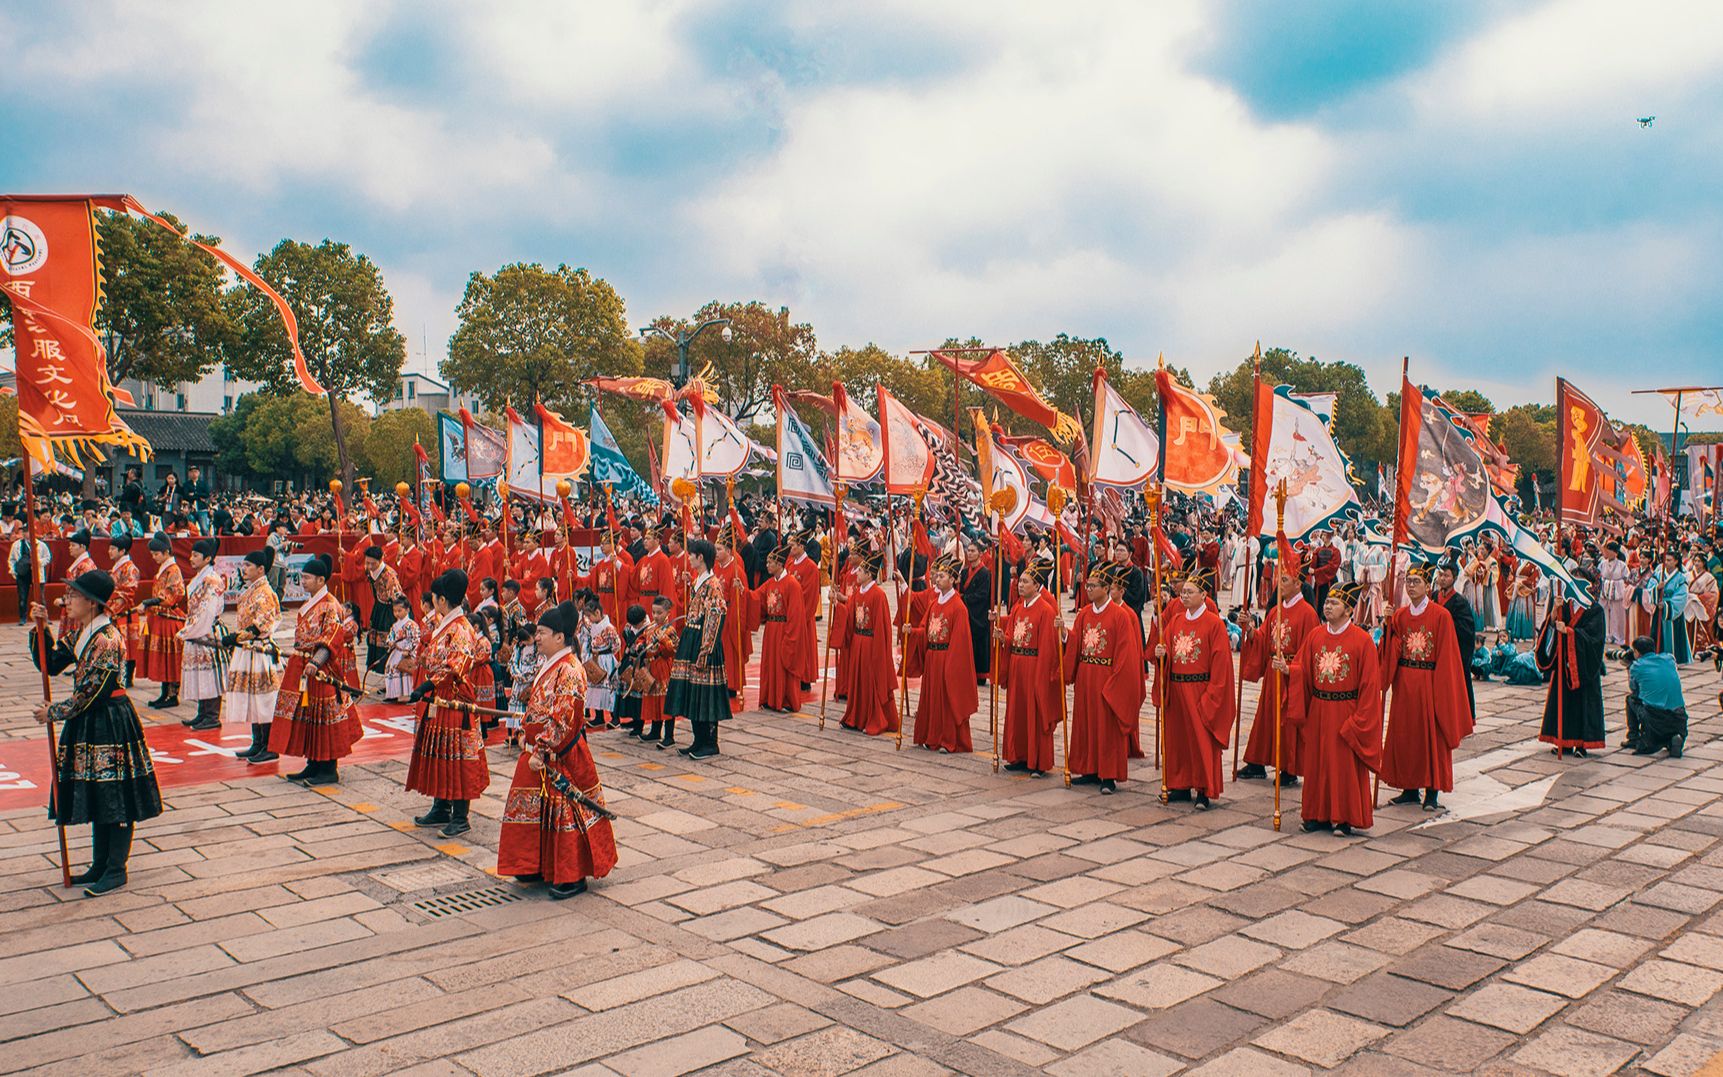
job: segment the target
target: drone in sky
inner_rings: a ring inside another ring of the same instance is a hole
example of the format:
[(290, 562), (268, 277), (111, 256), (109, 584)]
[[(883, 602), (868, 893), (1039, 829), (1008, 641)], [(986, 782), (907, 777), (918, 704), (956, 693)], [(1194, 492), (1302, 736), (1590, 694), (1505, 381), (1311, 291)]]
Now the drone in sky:
[(1636, 122), (1643, 128), (1652, 128), (1656, 118), (1654, 115), (1637, 118)]

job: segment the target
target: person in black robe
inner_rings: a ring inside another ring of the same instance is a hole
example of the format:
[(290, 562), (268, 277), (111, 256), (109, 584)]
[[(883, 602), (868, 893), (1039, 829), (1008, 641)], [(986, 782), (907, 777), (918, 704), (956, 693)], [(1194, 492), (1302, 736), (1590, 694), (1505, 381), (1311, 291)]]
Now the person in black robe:
[(989, 624), (989, 616), (996, 600), (986, 541), (968, 536), (963, 541), (964, 561), (960, 579), (962, 599), (968, 615), (977, 681), (977, 685), (985, 685), (990, 671), (992, 634)]
[[(1601, 683), (1607, 627), (1603, 608), (1598, 602), (1583, 607), (1572, 598), (1564, 598), (1553, 607), (1536, 640), (1537, 666), (1550, 678), (1546, 706), (1539, 740), (1552, 745), (1552, 754), (1586, 757), (1590, 748), (1602, 748), (1605, 744), (1604, 708)], [(1574, 572), (1575, 578), (1586, 579), (1583, 568)], [(1594, 573), (1590, 581), (1595, 592), (1597, 584)]]
[[(1439, 563), (1435, 575), (1437, 590), (1434, 597), (1449, 613), (1457, 644), (1457, 652), (1469, 663), (1476, 649), (1475, 615), (1469, 601), (1454, 587), (1460, 570), (1457, 562), (1450, 554)], [(1472, 677), (1465, 678), (1468, 701), (1474, 724), (1476, 719), (1475, 693)]]

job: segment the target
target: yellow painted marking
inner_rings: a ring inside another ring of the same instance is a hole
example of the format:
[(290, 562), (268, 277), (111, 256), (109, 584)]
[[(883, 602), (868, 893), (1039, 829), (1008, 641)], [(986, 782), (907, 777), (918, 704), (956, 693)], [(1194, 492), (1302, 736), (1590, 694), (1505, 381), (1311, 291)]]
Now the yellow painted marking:
[(779, 801), (774, 805), (776, 808), (788, 811), (797, 811), (806, 810), (807, 806), (788, 801)]
[(751, 796), (758, 795), (756, 791), (742, 787), (727, 787), (726, 792), (734, 795), (743, 796)]
[(608, 759), (619, 759), (624, 758), (622, 753), (611, 751), (603, 751), (598, 754), (603, 758)]
[(368, 814), (377, 811), (377, 805), (366, 802), (362, 802), (349, 805), (351, 809), (357, 812)]
[(408, 832), (416, 829), (415, 824), (407, 820), (390, 821), (387, 825), (393, 829), (403, 832)]
[(468, 852), (468, 847), (454, 842), (450, 842), (435, 846), (438, 851), (452, 857), (458, 857)]
[(649, 762), (644, 762), (637, 765), (641, 769), (645, 769), (651, 771), (664, 770), (666, 765)]
[(905, 806), (898, 802), (882, 802), (864, 806), (818, 816), (805, 820), (782, 824), (774, 828), (775, 833), (828, 825), (861, 816), (894, 810)]
[(699, 783), (707, 780), (706, 776), (695, 774), (683, 774), (674, 776), (674, 780), (678, 780), (693, 783)]

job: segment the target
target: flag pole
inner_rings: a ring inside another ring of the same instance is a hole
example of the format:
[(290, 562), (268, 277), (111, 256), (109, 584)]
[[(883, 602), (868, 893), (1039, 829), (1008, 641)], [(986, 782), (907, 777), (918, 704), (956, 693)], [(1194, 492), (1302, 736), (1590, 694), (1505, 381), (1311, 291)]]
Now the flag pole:
[(821, 702), (817, 728), (823, 730), (825, 726), (830, 679), (828, 675), (831, 661), (833, 623), (832, 618), (835, 608), (831, 593), (837, 584), (836, 548), (837, 524), (843, 498), (846, 491), (844, 484), (840, 482), (834, 485), (834, 500), (832, 520), (828, 535), (828, 541), (821, 549), (821, 568), (826, 568), (829, 558), (830, 585), (821, 589), (826, 612), (826, 640), (822, 655), (821, 676)]
[(1059, 597), (1061, 583), (1062, 539), (1058, 527), (1065, 501), (1064, 489), (1050, 483), (1048, 491), (1048, 506), (1055, 520), (1054, 539), (1054, 554), (1052, 571), (1055, 618), (1053, 632), (1058, 680), (1059, 716), (1064, 750), (1063, 773), (1065, 785), (1069, 788), (1071, 781), (1069, 756), (1070, 736), (1064, 679), (1063, 620)]
[[(746, 694), (747, 664), (743, 654), (742, 638), (747, 600), (744, 596), (747, 588), (745, 569), (741, 567), (737, 547), (739, 539), (733, 524), (730, 548), (737, 564), (740, 576), (733, 581), (738, 614), (735, 630), (735, 656), (738, 664), (737, 713), (746, 709)], [(737, 517), (734, 494), (734, 476), (727, 476), (725, 482), (728, 510), (732, 521)]]
[[(1274, 795), (1273, 829), (1280, 832), (1282, 822), (1281, 797), (1283, 769), (1282, 745), (1283, 718), (1285, 687), (1281, 684), (1281, 673), (1271, 665), (1268, 672), (1274, 691), (1272, 701), (1274, 724)], [(1277, 485), (1274, 492), (1277, 512), (1276, 540), (1284, 533), (1284, 510), (1287, 493), (1286, 483), (1283, 478)], [(1278, 661), (1283, 658), (1278, 639), (1273, 639), (1274, 657)]]
[[(1415, 472), (1403, 470), (1415, 466), (1415, 462), (1405, 460), (1397, 449), (1395, 481), (1394, 521), (1391, 531), (1390, 561), (1387, 569), (1383, 604), (1386, 612), (1383, 635), (1383, 646), (1389, 645), (1388, 636), (1397, 607), (1394, 597), (1394, 590), (1401, 537), (1407, 526), (1399, 497), (1399, 492), (1403, 478), (1410, 479)], [(1409, 356), (1403, 356), (1401, 393), (1403, 398), (1401, 402), (1402, 415), (1406, 407), (1405, 391), (1409, 378)], [(1379, 809), (1380, 771), (1373, 774), (1372, 789), (1373, 810)], [(1391, 713), (1390, 697), (1393, 685), (1387, 683), (1384, 688), (1384, 714)], [(1386, 750), (1388, 722), (1384, 720), (1382, 750)], [(1559, 535), (1560, 519), (1558, 502), (1557, 525)]]
[[(27, 600), (33, 588), (38, 588), (44, 611), (47, 603), (47, 585), (46, 566), (39, 555), (37, 518), (35, 502), (32, 456), (29, 445), (25, 444), (21, 453), (26, 511), (26, 526), (32, 570), (29, 579), (14, 582), (25, 587)], [(50, 779), (49, 806), (56, 816), (57, 840), (63, 887), (68, 888), (72, 886), (65, 826), (60, 820), (55, 801), (58, 788), (59, 754), (53, 720), (44, 723), (50, 760)], [(43, 703), (52, 703), (52, 688), (48, 664), (46, 620), (37, 622), (35, 630), (37, 657), (40, 670)]]
[[(1159, 537), (1162, 490), (1158, 487), (1145, 487), (1145, 498), (1149, 510), (1153, 537), (1154, 559), (1153, 566), (1155, 591), (1153, 601), (1161, 641), (1160, 646), (1165, 646), (1167, 633), (1161, 599), (1163, 557)], [(1160, 801), (1164, 804), (1168, 802), (1169, 796), (1165, 761), (1161, 758), (1161, 737), (1167, 691), (1168, 668), (1158, 656), (1154, 660), (1156, 671), (1156, 690), (1155, 695), (1156, 725), (1155, 758), (1160, 774)]]
[[(1234, 759), (1232, 775), (1236, 782), (1240, 772), (1240, 754), (1243, 737), (1243, 646), (1241, 641), (1238, 662), (1238, 673), (1235, 679), (1236, 696), (1235, 701)], [(1249, 557), (1249, 543), (1255, 536), (1245, 533), (1243, 539), (1247, 562), (1243, 603), (1243, 611), (1246, 616), (1254, 617), (1252, 602), (1252, 579), (1255, 574), (1253, 559)], [(1258, 340), (1253, 358), (1252, 429), (1253, 440), (1258, 431), (1261, 418), (1256, 409), (1260, 386), (1261, 348)], [(1250, 503), (1255, 503), (1255, 490), (1259, 481), (1266, 481), (1264, 461), (1252, 458)], [(1246, 507), (1247, 524), (1250, 518), (1249, 503)], [(1278, 747), (1276, 759), (1278, 765)]]
[[(992, 741), (992, 767), (994, 774), (1000, 770), (1000, 732), (997, 712), (999, 684), (998, 670), (1000, 642), (996, 636), (990, 640), (992, 648), (989, 676), (990, 692), (989, 718)], [(996, 512), (994, 518), (995, 523), (994, 542), (993, 594), (990, 598), (990, 604), (997, 619), (998, 595), (1003, 565), (1003, 555), (1000, 543), (1003, 530), (1002, 513)]]
[(896, 736), (896, 750), (901, 750), (904, 726), (908, 717), (907, 637), (909, 627), (910, 605), (913, 595), (913, 584), (916, 577), (916, 556), (913, 541), (913, 530), (921, 515), (922, 503), (926, 493), (925, 488), (917, 487), (912, 495), (913, 503), (911, 522), (911, 535), (906, 539), (910, 556), (910, 569), (902, 602), (902, 616), (899, 628), (900, 680), (899, 725)]

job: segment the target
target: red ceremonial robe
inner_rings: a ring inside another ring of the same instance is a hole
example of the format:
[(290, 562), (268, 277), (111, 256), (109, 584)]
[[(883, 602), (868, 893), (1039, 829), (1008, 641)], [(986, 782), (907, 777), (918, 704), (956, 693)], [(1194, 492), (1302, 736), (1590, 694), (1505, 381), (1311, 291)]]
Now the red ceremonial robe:
[(1205, 605), (1193, 619), (1181, 606), (1165, 613), (1165, 659), (1157, 662), (1156, 690), (1163, 705), (1163, 747), (1166, 784), (1169, 789), (1190, 789), (1213, 798), (1222, 794), (1222, 757), (1235, 717), (1230, 640), (1218, 615)]
[(799, 710), (802, 704), (801, 675), (812, 642), (805, 634), (804, 602), (799, 582), (786, 571), (778, 576), (766, 579), (753, 593), (753, 607), (759, 610), (763, 626), (759, 687), (759, 705), (768, 709), (791, 712)]
[[(804, 685), (811, 685), (818, 680), (824, 658), (820, 647), (816, 621), (821, 601), (821, 574), (819, 564), (799, 551), (786, 566), (787, 572), (795, 577), (800, 587), (803, 600), (803, 635), (808, 642), (804, 649), (803, 664), (800, 669), (800, 677)], [(834, 616), (828, 626), (828, 636), (831, 632), (830, 625), (840, 623)]]
[[(406, 789), (440, 799), (475, 800), (489, 784), (490, 774), (478, 717), (452, 706), (436, 706), (429, 699), (419, 705), (420, 717), (405, 783)], [(489, 645), (472, 626), (463, 612), (457, 609), (442, 618), (432, 631), (424, 634), (416, 660), (418, 679), (433, 683), (436, 697), (455, 702), (480, 702), (478, 668), (489, 674)]]
[(898, 731), (899, 723), (895, 695), (896, 684), (889, 603), (882, 588), (871, 583), (864, 589), (858, 589), (849, 607), (848, 615), (838, 625), (840, 642), (851, 650), (851, 669), (856, 673), (854, 689), (849, 696), (842, 721), (844, 726), (874, 735)]
[(730, 710), (733, 715), (745, 710), (745, 688), (748, 663), (752, 654), (752, 632), (754, 617), (745, 571), (740, 558), (732, 556), (728, 564), (716, 564), (711, 571), (722, 585), (726, 604), (725, 620), (721, 640), (727, 687), (730, 693)]
[[(634, 601), (632, 584), (635, 574), (633, 563), (623, 554), (600, 559), (594, 562), (590, 571), (584, 575), (572, 569), (565, 575), (562, 569), (563, 562), (573, 567), (575, 562), (571, 547), (566, 554), (558, 550), (553, 557), (557, 570), (558, 593), (561, 598), (571, 596), (576, 586), (589, 588), (598, 596), (600, 604), (614, 625), (626, 625), (626, 610)], [(650, 599), (642, 603), (643, 611), (650, 616)]]
[(506, 576), (506, 566), (501, 541), (493, 540), (475, 550), (470, 557), (468, 600), (468, 608), (476, 608), (482, 597), (481, 582), (487, 578), (495, 580), (499, 589)]
[(398, 556), (397, 575), (401, 586), (409, 601), (412, 614), (415, 619), (422, 615), (422, 597), (430, 582), (427, 576), (427, 556), (423, 547), (416, 545), (409, 549), (403, 549)]
[(521, 586), (520, 596), (524, 607), (529, 614), (536, 614), (538, 603), (536, 581), (541, 578), (554, 577), (549, 548), (534, 547), (519, 558), (514, 577)]
[(1027, 601), (1019, 600), (1002, 623), (1003, 640), (998, 652), (1000, 682), (1008, 690), (1002, 753), (1007, 763), (1025, 763), (1031, 771), (1048, 771), (1054, 767), (1054, 732), (1060, 720), (1060, 704), (1063, 688), (1056, 647), (1057, 623), (1052, 596), (1044, 592)]
[(908, 649), (920, 654), (923, 669), (913, 734), (913, 743), (933, 749), (943, 749), (955, 753), (973, 751), (969, 720), (979, 706), (967, 608), (956, 591), (934, 598), (920, 622), (909, 629)]
[(1373, 825), (1373, 798), (1370, 776), (1381, 763), (1382, 688), (1377, 650), (1369, 633), (1350, 622), (1337, 634), (1324, 625), (1309, 633), (1291, 661), (1286, 717), (1289, 727), (1299, 730), (1303, 754), (1299, 769), (1305, 778), (1301, 811), (1303, 820), (1347, 825), (1364, 830)]
[(340, 573), (344, 588), (344, 600), (353, 602), (358, 608), (359, 625), (364, 626), (369, 625), (374, 600), (366, 580), (364, 552), (371, 543), (372, 537), (363, 533), (350, 533), (345, 537), (348, 544)]
[(1434, 788), (1445, 792), (1453, 790), (1452, 752), (1473, 727), (1464, 683), (1466, 661), (1458, 653), (1450, 615), (1441, 604), (1427, 597), (1423, 609), (1416, 612), (1408, 605), (1394, 611), (1382, 645), (1383, 683), (1393, 689), (1380, 775), (1383, 783), (1402, 790)]
[(503, 810), (497, 872), (507, 876), (541, 875), (547, 883), (560, 884), (607, 875), (617, 862), (617, 850), (610, 822), (569, 799), (552, 784), (552, 774), (560, 774), (575, 789), (602, 805), (604, 800), (593, 757), (584, 734), (586, 677), (570, 651), (565, 649), (539, 670), (526, 696), (523, 735), (527, 744), (551, 756), (543, 771), (532, 768), (533, 751), (522, 751)]
[[(1311, 604), (1298, 595), (1289, 602), (1277, 602), (1267, 614), (1261, 627), (1243, 641), (1240, 653), (1240, 673), (1244, 680), (1257, 682), (1268, 676), (1259, 695), (1253, 724), (1243, 755), (1245, 762), (1296, 775), (1302, 775), (1302, 752), (1298, 730), (1284, 720), (1288, 689), (1288, 676), (1273, 671), (1272, 659), (1277, 653), (1290, 663), (1299, 652), (1306, 637), (1319, 626), (1319, 619)], [(1277, 699), (1282, 709), (1280, 761), (1275, 761), (1275, 706)]]
[[(836, 592), (831, 613), (831, 624), (841, 624), (848, 617), (857, 587), (851, 567), (847, 564), (839, 572), (836, 582)], [(835, 651), (835, 667), (832, 693), (835, 700), (844, 701), (848, 698), (852, 674), (847, 644), (841, 635), (831, 644)]]
[(1128, 758), (1144, 696), (1139, 622), (1128, 606), (1109, 600), (1099, 607), (1086, 603), (1075, 615), (1065, 653), (1064, 682), (1074, 685), (1069, 767), (1073, 773), (1118, 781), (1128, 779)]
[(344, 759), (364, 734), (352, 700), (342, 698), (335, 684), (308, 674), (307, 666), (321, 646), (331, 653), (322, 670), (344, 684), (356, 684), (357, 678), (352, 642), (356, 626), (352, 626), (334, 594), (325, 587), (297, 611), (293, 651), (284, 665), (269, 741), (269, 750), (284, 755), (302, 756), (311, 762)]
[(673, 605), (671, 614), (674, 619), (675, 584), (670, 559), (661, 548), (652, 551), (641, 557), (635, 566), (634, 581), (632, 592), (640, 604), (649, 608), (655, 598), (661, 595), (671, 598)]

